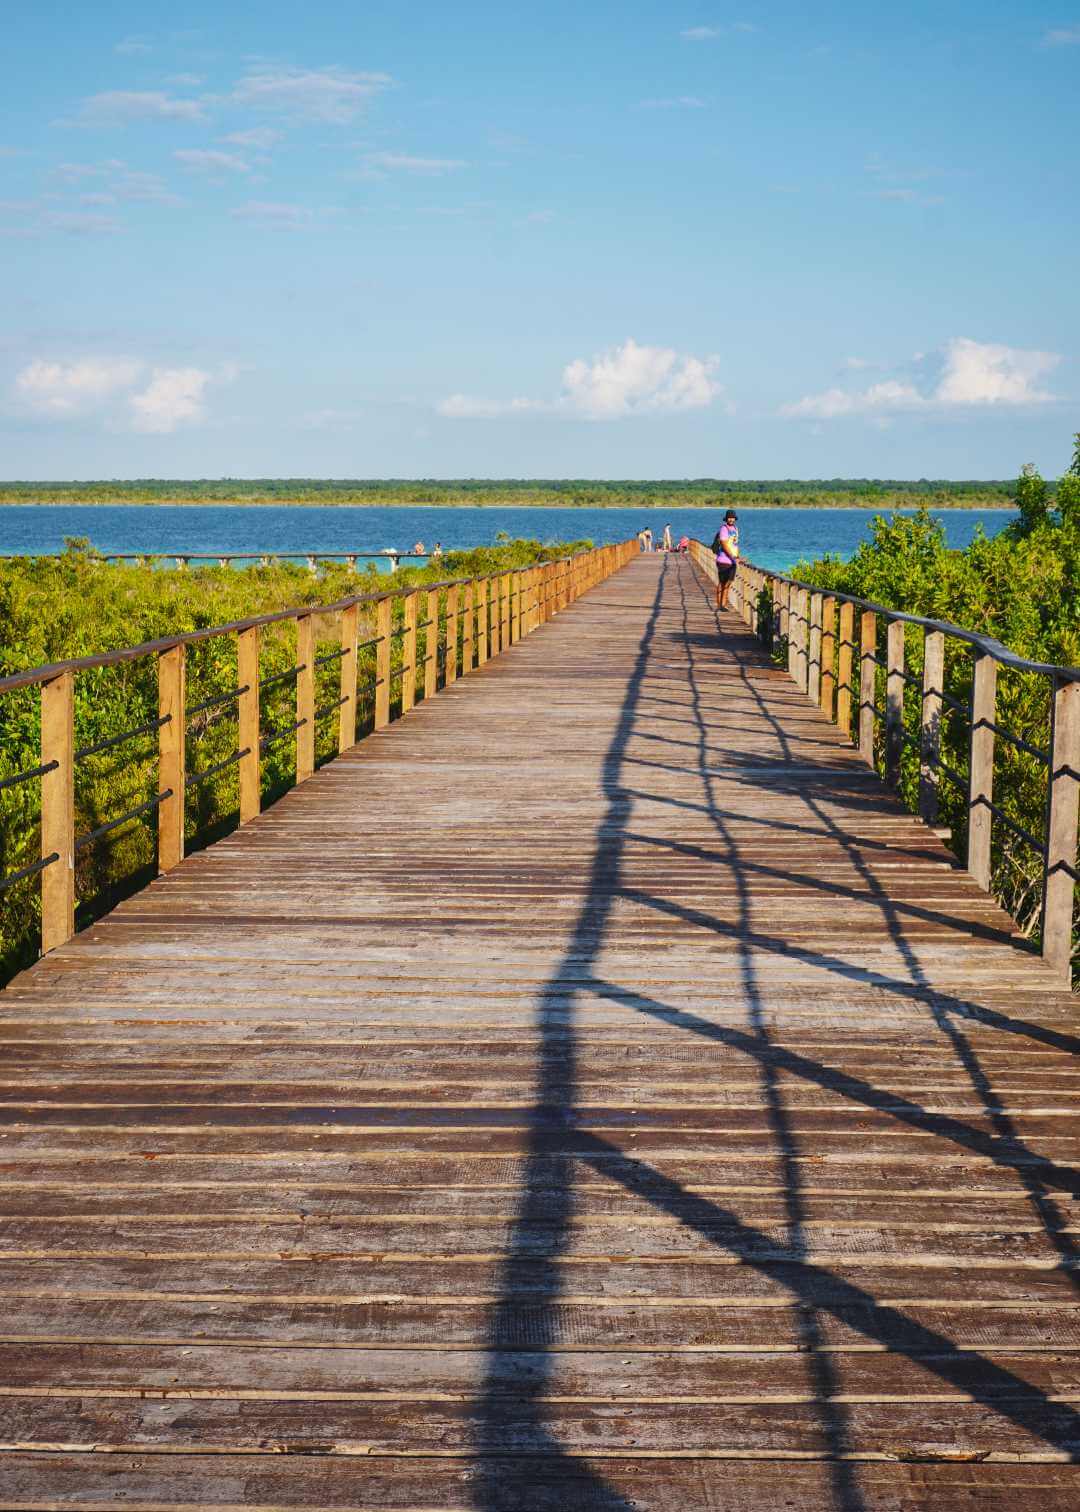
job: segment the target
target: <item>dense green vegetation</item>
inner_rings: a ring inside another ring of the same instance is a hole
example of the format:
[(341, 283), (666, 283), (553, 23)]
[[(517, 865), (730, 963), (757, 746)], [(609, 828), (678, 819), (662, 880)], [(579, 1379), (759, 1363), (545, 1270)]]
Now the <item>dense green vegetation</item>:
[(538, 507), (628, 507), (645, 503), (657, 507), (712, 507), (722, 499), (736, 504), (779, 507), (908, 506), (923, 500), (933, 508), (1002, 506), (1011, 503), (1014, 485), (1004, 482), (858, 479), (749, 481), (712, 479), (674, 480), (560, 480), (470, 479), (444, 480), (254, 479), (183, 480), (138, 479), (89, 482), (0, 482), (0, 503), (286, 504), (355, 505), (522, 505)]
[[(356, 574), (341, 564), (325, 564), (319, 575), (286, 563), (238, 571), (213, 567), (184, 571), (104, 564), (83, 541), (70, 541), (64, 556), (0, 560), (0, 676), (51, 662), (79, 657), (305, 604), (329, 604), (346, 596), (480, 574), (552, 559), (592, 543), (580, 542), (550, 546), (506, 539), (495, 547), (452, 553), (428, 568), (403, 568), (392, 578), (371, 569)], [(157, 658), (150, 656), (112, 667), (81, 672), (76, 676), (75, 747), (88, 747), (157, 718)], [(156, 736), (153, 732), (76, 762), (76, 835), (85, 834), (156, 795)], [(151, 878), (155, 863), (155, 818), (153, 810), (79, 851), (75, 870), (81, 923)], [(40, 783), (34, 780), (0, 791), (0, 878), (37, 859)], [(34, 876), (0, 893), (0, 981), (34, 958), (37, 949), (39, 883)], [(39, 702), (36, 688), (0, 694), (0, 779), (34, 767), (39, 761)], [(262, 733), (290, 726), (294, 713), (295, 625), (268, 626), (261, 635), (261, 677), (287, 674), (262, 694)], [(203, 845), (236, 824), (239, 780), (234, 766), (190, 788), (187, 807), (188, 847)], [(227, 635), (188, 647), (188, 709), (237, 687), (236, 637)], [(226, 702), (196, 714), (189, 723), (188, 772), (198, 775), (230, 756), (236, 749), (235, 702)], [(291, 784), (295, 771), (295, 741), (287, 736), (265, 750), (262, 770), (264, 802)], [(361, 729), (370, 717), (375, 652), (369, 648), (358, 657)], [(337, 705), (339, 662), (317, 669), (316, 708)], [(336, 750), (337, 724), (333, 707), (317, 725), (317, 760)], [(317, 656), (337, 647), (338, 616), (316, 623)], [(394, 656), (400, 665), (400, 640), (394, 640)]]
[[(925, 509), (914, 515), (875, 518), (870, 538), (847, 563), (828, 557), (793, 569), (797, 579), (988, 634), (1028, 659), (1065, 666), (1080, 666), (1080, 436), (1072, 467), (1053, 492), (1032, 466), (1025, 467), (1013, 488), (1019, 508), (1018, 520), (990, 540), (980, 532), (966, 551), (948, 550), (942, 526)], [(1037, 937), (1042, 861), (1029, 847), (1000, 823), (995, 825), (994, 889), (1027, 933)], [(1034, 757), (999, 738), (995, 755), (995, 801), (1022, 827), (1036, 837), (1043, 835), (1046, 768)], [(1044, 752), (1049, 746), (1049, 678), (1003, 669), (999, 672), (997, 723)], [(971, 654), (961, 643), (947, 639), (945, 692), (966, 706), (971, 684)], [(968, 721), (948, 708), (942, 725), (943, 759), (958, 773), (967, 774)], [(964, 795), (945, 779), (941, 780), (942, 822), (951, 826), (959, 855), (966, 844)], [(901, 791), (914, 808), (917, 796), (918, 762), (914, 749), (905, 749)], [(907, 627), (908, 671), (922, 678), (922, 631)], [(918, 729), (920, 689), (908, 686), (904, 719), (909, 730)], [(883, 673), (879, 673), (878, 706), (884, 707)], [(879, 623), (879, 655), (884, 656), (884, 626)]]

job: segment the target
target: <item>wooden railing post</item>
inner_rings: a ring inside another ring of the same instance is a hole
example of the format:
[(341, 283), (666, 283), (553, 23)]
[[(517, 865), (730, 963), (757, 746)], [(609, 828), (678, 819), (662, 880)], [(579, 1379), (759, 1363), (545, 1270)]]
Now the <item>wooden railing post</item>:
[(886, 715), (885, 756), (885, 782), (892, 786), (899, 786), (903, 748), (904, 717), (905, 625), (903, 621), (895, 620), (889, 623), (887, 631)]
[(838, 675), (836, 722), (847, 737), (851, 736), (851, 717), (853, 701), (853, 689), (852, 675), (854, 656), (854, 605), (845, 601), (841, 606), (839, 621)]
[(426, 592), (426, 613), (425, 617), (428, 622), (426, 631), (424, 675), (424, 699), (429, 699), (435, 695), (438, 685), (438, 656), (440, 635), (439, 614), (439, 589), (433, 589)]
[(485, 665), (489, 657), (488, 644), (488, 603), (489, 581), (486, 577), (476, 580), (477, 628), (477, 666)]
[(939, 788), (940, 776), (938, 768), (941, 746), (941, 721), (943, 705), (945, 636), (943, 632), (927, 630), (924, 634), (924, 659), (920, 727), (919, 815), (928, 825), (936, 825), (939, 815)]
[(799, 617), (796, 629), (796, 681), (805, 693), (809, 686), (809, 588), (800, 588), (796, 592), (797, 613)]
[(383, 597), (377, 602), (375, 632), (377, 638), (376, 651), (376, 678), (373, 725), (376, 730), (384, 727), (389, 723), (391, 647), (391, 613), (392, 599)]
[(305, 614), (296, 620), (296, 663), (298, 670), (296, 684), (296, 783), (301, 783), (311, 776), (314, 770), (315, 742), (315, 720), (314, 629), (312, 616)]
[(834, 717), (836, 679), (836, 598), (825, 595), (822, 605), (820, 696), (820, 708), (831, 721)]
[(240, 824), (245, 824), (259, 815), (261, 806), (261, 777), (259, 661), (259, 628), (255, 626), (237, 632), (237, 669), (238, 687), (243, 690), (238, 696), (238, 750), (245, 753), (239, 759)]
[(823, 595), (817, 592), (810, 592), (808, 656), (806, 690), (811, 701), (816, 705), (820, 704), (822, 660), (822, 617)]
[(489, 656), (494, 657), (498, 655), (500, 648), (500, 627), (501, 579), (496, 575), (489, 578), (489, 607), (488, 644)]
[(356, 742), (357, 712), (357, 654), (358, 632), (358, 605), (350, 604), (341, 611), (340, 632), (340, 686), (339, 695), (342, 700), (339, 713), (339, 735), (338, 744), (339, 754), (349, 750)]
[(463, 585), (462, 595), (463, 599), (462, 662), (462, 676), (467, 675), (472, 669), (473, 663), (475, 605), (475, 582), (471, 580)]
[(501, 613), (500, 646), (504, 651), (511, 642), (511, 632), (512, 622), (510, 598), (511, 584), (512, 580), (510, 574), (504, 574), (501, 579)]
[(447, 685), (457, 680), (458, 644), (458, 611), (459, 591), (456, 585), (446, 589), (446, 638), (445, 681)]
[(180, 645), (158, 654), (158, 716), (161, 721), (158, 731), (158, 792), (169, 794), (158, 805), (158, 871), (165, 874), (183, 860), (186, 780), (186, 647)]
[(975, 651), (970, 713), (971, 717), (968, 805), (968, 870), (976, 882), (986, 891), (990, 889), (991, 865), (992, 813), (988, 805), (993, 796), (994, 726), (996, 710), (997, 662), (987, 652)]
[(873, 768), (875, 764), (874, 741), (876, 689), (876, 659), (877, 617), (873, 611), (862, 611), (860, 618), (860, 663), (858, 716), (859, 750), (864, 761)]
[(414, 591), (404, 595), (403, 606), (402, 663), (401, 680), (401, 706), (403, 714), (414, 707), (416, 690), (417, 616), (418, 593)]
[(798, 607), (799, 595), (792, 585), (788, 583), (786, 597), (785, 614), (788, 641), (787, 652), (788, 674), (797, 681), (798, 655)]
[(57, 764), (41, 777), (41, 859), (56, 857), (41, 873), (41, 953), (45, 954), (67, 942), (74, 934), (74, 674), (68, 671), (40, 685), (41, 765)]
[(1068, 982), (1070, 976), (1074, 887), (1077, 879), (1077, 828), (1080, 805), (1080, 683), (1054, 681), (1052, 711), (1042, 928), (1042, 953), (1047, 962)]

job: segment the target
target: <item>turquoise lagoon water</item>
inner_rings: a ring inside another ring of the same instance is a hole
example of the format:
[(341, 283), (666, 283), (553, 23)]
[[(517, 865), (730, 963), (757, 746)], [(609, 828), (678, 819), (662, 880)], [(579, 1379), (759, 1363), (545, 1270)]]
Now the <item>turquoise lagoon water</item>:
[[(436, 541), (448, 550), (491, 544), (498, 532), (545, 541), (591, 538), (597, 545), (626, 539), (648, 524), (658, 540), (665, 523), (670, 523), (676, 540), (683, 533), (709, 542), (720, 522), (721, 511), (686, 509), (663, 513), (645, 508), (539, 508), (528, 506), (447, 507), (253, 506), (132, 506), (0, 505), (0, 554), (49, 554), (62, 550), (65, 536), (88, 537), (95, 548), (106, 553), (259, 553), (302, 559), (306, 553), (408, 552), (418, 540), (430, 551)], [(743, 555), (772, 570), (788, 570), (796, 561), (832, 552), (848, 557), (866, 537), (875, 510), (851, 509), (743, 508), (738, 511)], [(980, 522), (987, 534), (996, 534), (1015, 514), (1010, 509), (953, 509), (940, 512), (951, 547), (967, 546)]]

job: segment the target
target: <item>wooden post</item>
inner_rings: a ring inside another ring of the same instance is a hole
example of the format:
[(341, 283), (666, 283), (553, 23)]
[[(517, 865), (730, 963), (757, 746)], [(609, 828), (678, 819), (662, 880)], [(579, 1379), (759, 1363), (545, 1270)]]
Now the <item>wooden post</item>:
[(341, 611), (340, 632), (340, 645), (342, 653), (340, 660), (340, 688), (339, 695), (343, 701), (340, 707), (338, 748), (340, 755), (356, 744), (357, 706), (357, 654), (358, 632), (358, 605), (348, 605)]
[(469, 581), (463, 587), (462, 675), (466, 675), (472, 670), (473, 664), (475, 603), (475, 582)]
[(403, 714), (413, 708), (415, 703), (416, 684), (417, 612), (418, 595), (415, 591), (405, 595), (403, 602), (402, 668), (401, 675), (401, 708)]
[(53, 855), (58, 857), (41, 872), (41, 951), (43, 955), (67, 942), (74, 935), (74, 735), (73, 722), (74, 674), (66, 671), (40, 686), (41, 765), (57, 762), (57, 766), (41, 776), (41, 860)]
[(244, 824), (259, 815), (261, 805), (260, 748), (259, 635), (258, 626), (238, 631), (237, 642), (237, 669), (238, 687), (245, 690), (238, 696), (238, 750), (247, 752), (239, 758), (240, 823)]
[(854, 606), (847, 601), (841, 604), (839, 620), (838, 676), (836, 710), (836, 723), (849, 739), (851, 731), (851, 716), (853, 701), (853, 685), (852, 678), (854, 642)]
[(1042, 951), (1045, 960), (1068, 982), (1070, 977), (1074, 886), (1076, 881), (1078, 810), (1080, 806), (1080, 682), (1058, 682), (1053, 688), (1045, 869), (1043, 890)]
[(885, 781), (892, 786), (899, 786), (903, 747), (904, 715), (905, 626), (904, 621), (890, 621), (887, 630), (886, 724), (885, 757)]
[(454, 682), (457, 678), (458, 642), (458, 612), (459, 590), (457, 586), (452, 586), (446, 590), (447, 609), (446, 614), (446, 643), (445, 676), (446, 685)]
[(390, 699), (391, 631), (392, 599), (385, 597), (377, 602), (375, 632), (377, 638), (376, 651), (376, 681), (374, 701), (374, 730), (384, 728), (389, 722)]
[(920, 728), (919, 815), (928, 825), (936, 825), (939, 815), (939, 788), (940, 776), (938, 768), (941, 746), (941, 721), (943, 705), (945, 636), (943, 632), (926, 630), (924, 634), (924, 660)]
[(796, 678), (798, 685), (805, 693), (809, 690), (809, 661), (810, 595), (809, 590), (804, 588), (797, 591), (797, 645)]
[(158, 805), (158, 871), (164, 873), (174, 868), (183, 859), (186, 777), (185, 739), (186, 735), (186, 647), (180, 645), (158, 654), (158, 718), (165, 721), (158, 729), (158, 792), (170, 792)]
[(873, 768), (875, 764), (874, 741), (876, 689), (876, 639), (877, 633), (876, 614), (872, 611), (862, 611), (860, 618), (860, 666), (858, 715), (859, 749), (863, 760)]
[(975, 651), (972, 689), (968, 805), (968, 869), (975, 881), (986, 891), (990, 890), (991, 866), (992, 813), (988, 805), (993, 795), (994, 729), (996, 698), (997, 663), (988, 653)]
[(786, 612), (788, 643), (788, 671), (790, 676), (797, 681), (799, 647), (798, 642), (799, 623), (798, 619), (799, 603), (799, 593), (790, 583), (788, 586)]
[(426, 613), (425, 617), (428, 622), (426, 633), (424, 675), (424, 699), (429, 699), (435, 695), (438, 685), (439, 610), (439, 590), (433, 589), (426, 592)]
[(480, 578), (475, 582), (477, 614), (477, 644), (476, 649), (478, 666), (484, 665), (488, 659), (488, 610), (487, 606), (488, 592), (488, 579)]
[(809, 699), (816, 705), (820, 704), (821, 690), (822, 650), (822, 620), (823, 594), (810, 591), (809, 632), (806, 689)]
[(512, 617), (510, 600), (511, 584), (512, 580), (510, 574), (505, 574), (501, 580), (502, 599), (501, 604), (501, 618), (500, 641), (501, 648), (505, 650), (511, 642)]
[(314, 661), (315, 649), (313, 621), (311, 615), (305, 614), (297, 618), (296, 664), (299, 669), (296, 681), (296, 781), (298, 785), (311, 776), (314, 770), (315, 748), (315, 691)]
[(836, 599), (828, 595), (823, 598), (822, 609), (820, 696), (820, 708), (831, 721), (834, 717), (836, 677), (835, 663), (836, 655)]

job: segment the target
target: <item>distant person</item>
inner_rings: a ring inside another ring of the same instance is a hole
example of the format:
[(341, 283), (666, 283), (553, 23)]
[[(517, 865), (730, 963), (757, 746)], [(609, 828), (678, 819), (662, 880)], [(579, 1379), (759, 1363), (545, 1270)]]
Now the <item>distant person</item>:
[(728, 609), (732, 584), (735, 579), (739, 554), (737, 516), (735, 510), (727, 510), (724, 521), (713, 540), (712, 547), (715, 557), (717, 570), (716, 607), (723, 612)]
[(434, 558), (441, 558), (443, 554), (443, 549), (440, 542), (436, 542), (433, 549), (432, 556)]
[(685, 534), (680, 537), (678, 545), (679, 552), (684, 556), (688, 554), (690, 542), (690, 538)]
[(650, 554), (653, 550), (653, 534), (650, 527), (646, 527), (643, 532), (644, 551)]
[(422, 556), (427, 554), (425, 548), (423, 541), (417, 541), (412, 549), (412, 554), (416, 556)]
[(642, 554), (646, 551), (645, 530), (643, 526), (637, 533), (637, 538), (639, 542), (639, 549)]
[(673, 550), (673, 541), (671, 527), (669, 523), (663, 527), (662, 548), (664, 552), (669, 552)]

